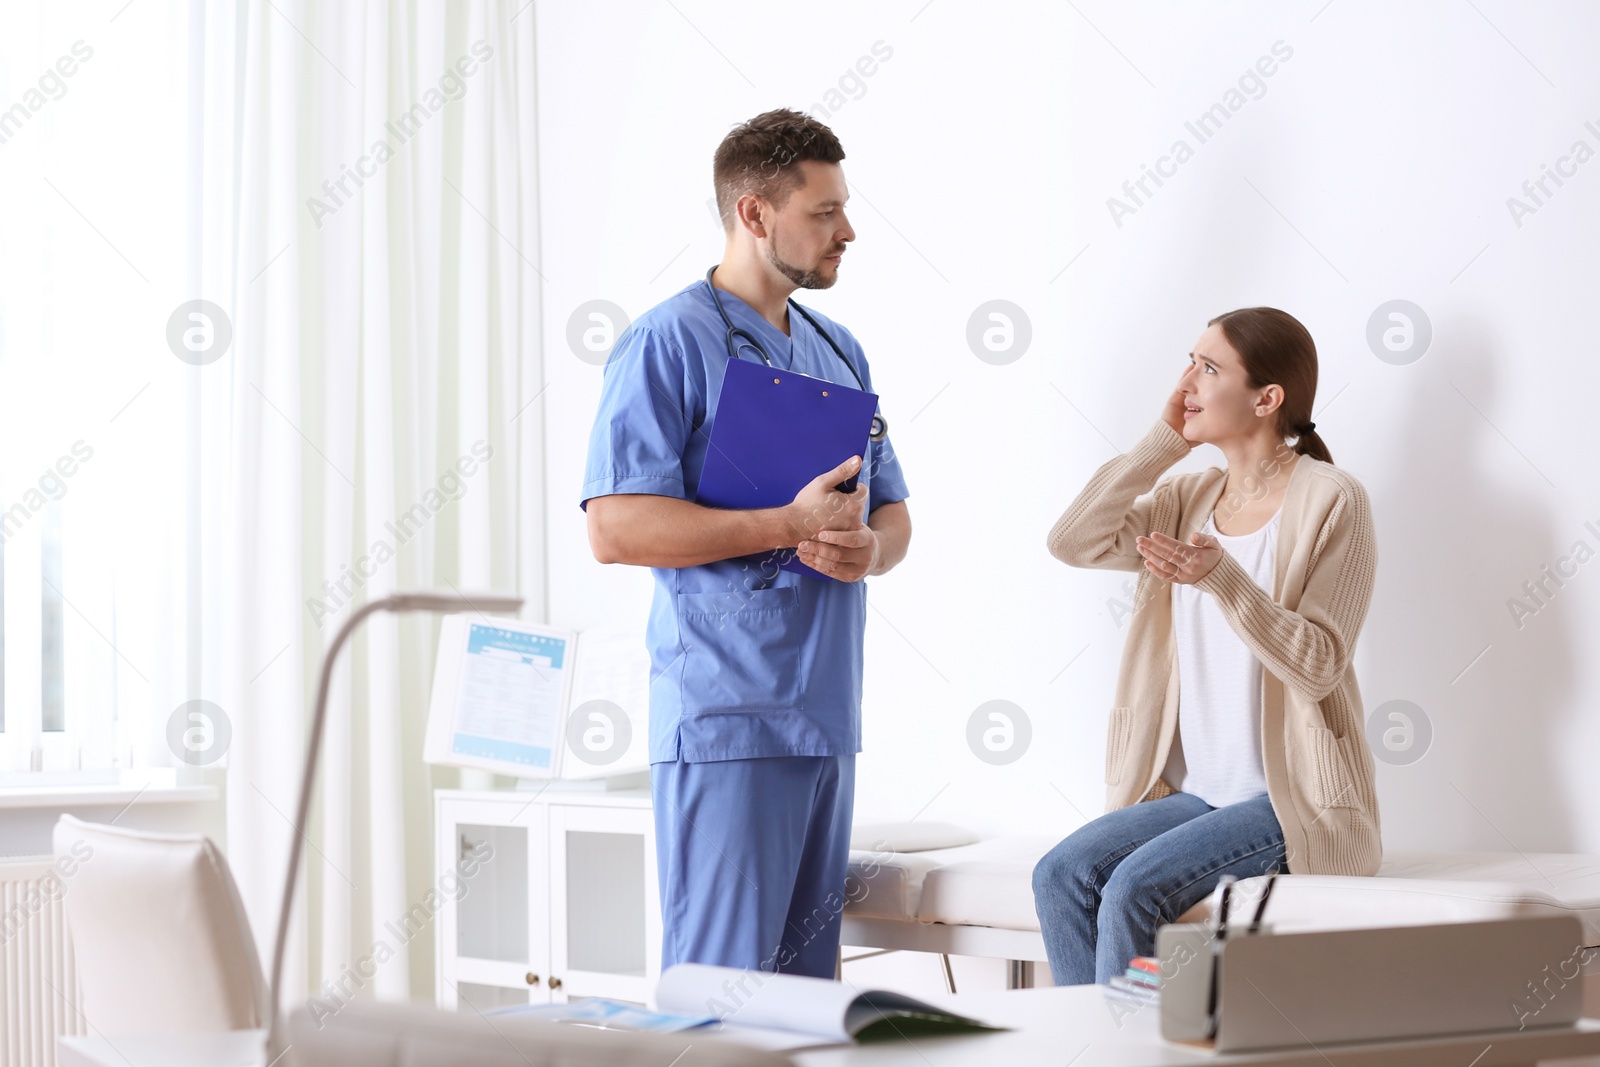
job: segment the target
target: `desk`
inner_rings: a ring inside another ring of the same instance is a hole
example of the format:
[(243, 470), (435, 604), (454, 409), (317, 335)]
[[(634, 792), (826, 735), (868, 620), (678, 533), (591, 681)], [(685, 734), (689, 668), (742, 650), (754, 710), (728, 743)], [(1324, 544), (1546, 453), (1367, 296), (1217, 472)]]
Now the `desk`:
[(987, 1022), (1014, 1027), (1009, 1032), (943, 1037), (918, 1037), (906, 1042), (800, 1051), (792, 1055), (799, 1067), (942, 1067), (947, 1064), (992, 1064), (1009, 1067), (1049, 1064), (1074, 1067), (1172, 1067), (1197, 1064), (1272, 1067), (1523, 1067), (1543, 1060), (1600, 1055), (1600, 1019), (1583, 1019), (1574, 1028), (1484, 1034), (1475, 1036), (1275, 1052), (1221, 1055), (1166, 1043), (1159, 1036), (1159, 1010), (1110, 999), (1100, 987), (1084, 985), (925, 998)]
[[(1324, 1046), (1319, 1050), (1218, 1055), (1167, 1044), (1160, 1039), (1158, 1012), (1108, 1000), (1099, 986), (1075, 986), (936, 998), (948, 1005), (991, 1022), (1014, 1027), (1010, 1032), (944, 1037), (918, 1037), (912, 1041), (803, 1051), (792, 1054), (797, 1067), (941, 1067), (945, 1065), (998, 1064), (1007, 1067), (1053, 1064), (1074, 1067), (1176, 1067), (1182, 1065), (1282, 1067), (1525, 1067), (1541, 1060), (1600, 1055), (1600, 1019), (1583, 1019), (1574, 1028), (1486, 1034), (1478, 1036), (1366, 1045)], [(113, 1044), (99, 1036), (61, 1039), (61, 1065), (70, 1067), (261, 1067), (264, 1035), (260, 1030), (227, 1034), (205, 1034), (163, 1038), (116, 1038)]]

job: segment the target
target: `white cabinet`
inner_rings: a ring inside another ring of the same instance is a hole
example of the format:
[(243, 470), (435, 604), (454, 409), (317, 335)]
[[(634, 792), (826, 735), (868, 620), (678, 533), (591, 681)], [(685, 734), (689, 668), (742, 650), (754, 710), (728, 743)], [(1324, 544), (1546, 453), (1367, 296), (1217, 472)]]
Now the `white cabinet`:
[(436, 926), (437, 1004), (455, 1010), (464, 1000), (480, 1011), (513, 1004), (561, 1002), (595, 995), (646, 1004), (658, 975), (661, 934), (652, 815), (648, 789), (605, 791), (553, 786), (543, 792), (441, 790), (435, 793), (435, 854), (445, 890)]

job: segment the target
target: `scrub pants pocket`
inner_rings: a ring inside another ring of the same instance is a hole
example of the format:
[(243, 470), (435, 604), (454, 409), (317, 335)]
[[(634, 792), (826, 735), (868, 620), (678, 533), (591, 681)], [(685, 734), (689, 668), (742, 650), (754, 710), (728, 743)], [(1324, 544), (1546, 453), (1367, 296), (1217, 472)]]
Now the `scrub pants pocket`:
[(677, 597), (680, 631), (685, 650), (682, 683), (685, 692), (700, 713), (778, 710), (794, 710), (800, 705), (801, 663), (805, 622), (799, 609), (799, 589), (789, 586), (730, 593), (680, 593)]

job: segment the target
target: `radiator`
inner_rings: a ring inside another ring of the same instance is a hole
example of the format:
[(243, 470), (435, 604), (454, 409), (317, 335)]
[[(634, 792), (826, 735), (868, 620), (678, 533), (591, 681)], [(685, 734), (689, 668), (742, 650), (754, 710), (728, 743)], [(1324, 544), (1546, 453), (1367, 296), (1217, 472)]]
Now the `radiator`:
[(85, 1032), (82, 1015), (74, 1009), (81, 999), (62, 900), (63, 884), (54, 873), (51, 857), (0, 858), (0, 1067), (56, 1067), (56, 1037)]

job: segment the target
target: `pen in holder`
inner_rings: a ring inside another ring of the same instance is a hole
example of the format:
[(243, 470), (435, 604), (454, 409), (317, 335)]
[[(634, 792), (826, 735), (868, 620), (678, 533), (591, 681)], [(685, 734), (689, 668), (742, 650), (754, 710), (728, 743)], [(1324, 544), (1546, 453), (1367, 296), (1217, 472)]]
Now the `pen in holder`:
[(1247, 927), (1240, 934), (1232, 920), (1236, 878), (1226, 875), (1218, 882), (1216, 911), (1210, 923), (1163, 926), (1157, 936), (1157, 955), (1161, 962), (1161, 1025), (1163, 1036), (1175, 1041), (1215, 1041), (1220, 1025), (1223, 952), (1230, 939), (1270, 932), (1270, 927), (1263, 924), (1266, 906), (1279, 872), (1274, 870), (1267, 877)]
[[(1212, 943), (1211, 970), (1207, 1000), (1207, 1016), (1206, 1039), (1215, 1040), (1219, 1021), (1218, 1006), (1222, 952), (1228, 936), (1229, 907), (1236, 878), (1227, 874), (1219, 881), (1220, 895), (1215, 935)], [(1274, 869), (1268, 876), (1246, 934), (1253, 935), (1260, 932), (1265, 909), (1278, 875)]]
[(1220, 984), (1220, 972), (1222, 948), (1226, 941), (1228, 917), (1232, 888), (1237, 879), (1231, 875), (1224, 875), (1220, 882), (1220, 896), (1214, 934), (1211, 944), (1211, 972), (1208, 986), (1206, 1039), (1215, 1039), (1218, 1021), (1217, 1007)]

